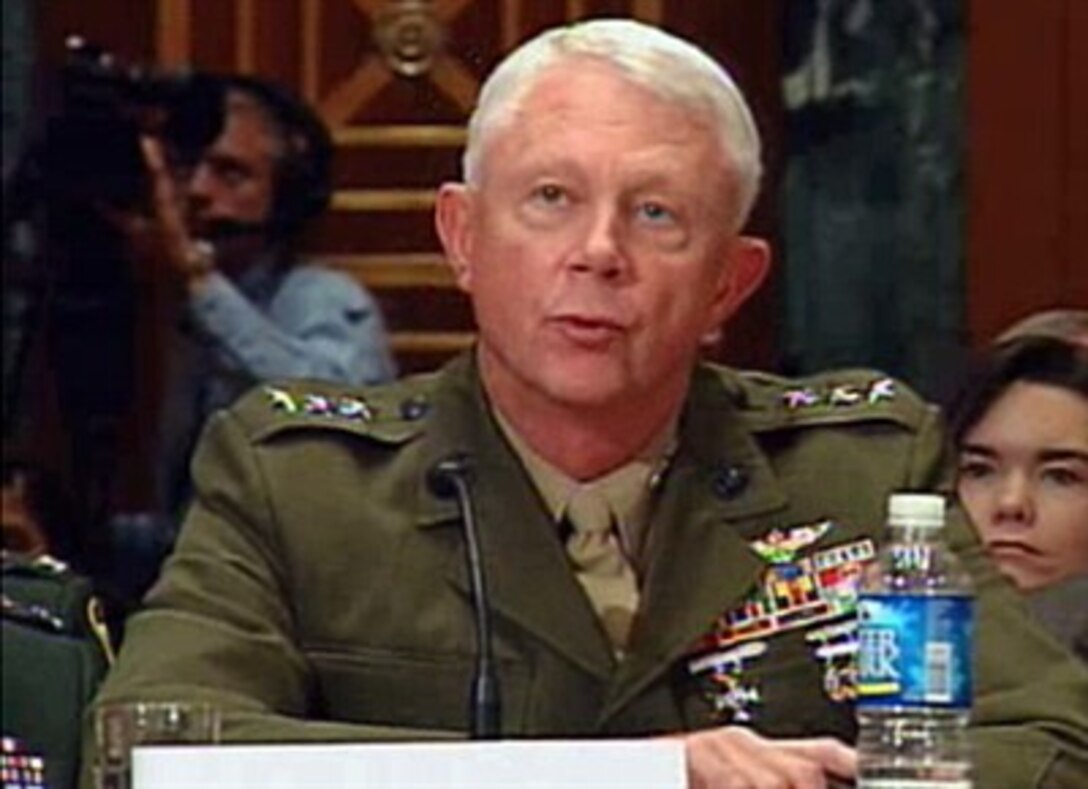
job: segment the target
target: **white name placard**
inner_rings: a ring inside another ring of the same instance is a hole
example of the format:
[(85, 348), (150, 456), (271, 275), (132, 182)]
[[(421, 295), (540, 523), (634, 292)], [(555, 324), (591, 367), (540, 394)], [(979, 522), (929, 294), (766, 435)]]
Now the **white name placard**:
[(630, 789), (682, 789), (686, 784), (683, 744), (675, 740), (567, 740), (452, 743), (234, 745), (206, 746), (145, 746), (133, 751), (133, 789), (193, 789), (234, 788), (292, 789), (299, 787), (390, 789), (488, 789), (569, 787), (579, 789), (607, 787)]

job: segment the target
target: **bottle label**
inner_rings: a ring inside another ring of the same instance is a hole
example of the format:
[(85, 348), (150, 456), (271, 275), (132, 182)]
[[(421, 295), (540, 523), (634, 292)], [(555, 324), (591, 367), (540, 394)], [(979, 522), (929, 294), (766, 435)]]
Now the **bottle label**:
[(972, 677), (971, 672), (972, 599), (965, 596), (929, 596), (866, 594), (859, 597), (858, 702), (859, 707), (918, 706), (968, 709), (971, 704)]

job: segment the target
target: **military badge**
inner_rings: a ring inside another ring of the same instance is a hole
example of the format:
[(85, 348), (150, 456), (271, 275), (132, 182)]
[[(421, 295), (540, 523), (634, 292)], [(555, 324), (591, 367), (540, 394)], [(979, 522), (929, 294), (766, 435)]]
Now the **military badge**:
[(854, 701), (857, 697), (858, 688), (857, 677), (858, 625), (855, 617), (850, 617), (840, 622), (829, 624), (812, 630), (805, 634), (806, 642), (814, 646), (814, 653), (824, 668), (824, 691), (832, 701), (839, 702)]
[(891, 378), (884, 378), (873, 382), (869, 388), (867, 395), (867, 402), (871, 404), (883, 401), (889, 401), (895, 398), (895, 381)]
[(310, 394), (305, 394), (302, 398), (302, 406), (304, 413), (320, 416), (328, 415), (333, 413), (333, 404), (330, 398), (322, 395)]
[(820, 397), (815, 391), (808, 387), (786, 390), (782, 396), (783, 403), (790, 409), (794, 409), (816, 405), (820, 402)]
[(278, 388), (270, 387), (264, 387), (264, 392), (268, 397), (274, 409), (288, 413), (295, 413), (299, 411), (299, 406), (291, 395), (286, 391)]
[(744, 681), (744, 662), (762, 655), (766, 650), (766, 643), (757, 641), (746, 643), (728, 650), (714, 652), (689, 661), (688, 672), (699, 681), (703, 695), (711, 706), (711, 716), (715, 722), (752, 723), (754, 708), (762, 702), (759, 688)]
[(13, 737), (3, 736), (0, 748), (0, 785), (7, 789), (45, 789), (45, 763), (42, 756), (29, 752), (21, 741)]
[(854, 542), (833, 546), (804, 557), (787, 559), (772, 563), (765, 571), (761, 581), (741, 604), (723, 614), (701, 644), (705, 649), (719, 649), (849, 615), (856, 614), (857, 584), (863, 566), (876, 555), (873, 541), (866, 538)]
[(749, 662), (765, 652), (769, 639), (792, 630), (807, 629), (806, 641), (813, 646), (815, 656), (824, 666), (824, 691), (835, 701), (851, 699), (856, 695), (856, 619), (858, 582), (864, 566), (876, 556), (874, 542), (868, 538), (831, 546), (803, 556), (799, 553), (833, 529), (834, 523), (829, 520), (786, 530), (774, 530), (752, 543), (753, 550), (770, 563), (759, 582), (740, 604), (722, 614), (711, 629), (689, 652), (688, 668), (691, 675), (699, 677), (716, 716), (733, 715), (733, 720), (751, 720), (759, 700), (758, 688), (745, 675)]
[(834, 407), (851, 406), (863, 401), (865, 395), (864, 391), (859, 387), (847, 385), (839, 385), (832, 387), (828, 395), (828, 404)]
[(750, 546), (758, 555), (766, 561), (774, 564), (790, 562), (798, 551), (816, 542), (832, 527), (833, 523), (829, 519), (815, 524), (795, 527), (785, 531), (775, 528), (764, 537), (753, 541)]
[(336, 412), (339, 417), (355, 421), (368, 421), (373, 419), (373, 411), (366, 403), (359, 399), (355, 398), (342, 397), (337, 400), (336, 407)]

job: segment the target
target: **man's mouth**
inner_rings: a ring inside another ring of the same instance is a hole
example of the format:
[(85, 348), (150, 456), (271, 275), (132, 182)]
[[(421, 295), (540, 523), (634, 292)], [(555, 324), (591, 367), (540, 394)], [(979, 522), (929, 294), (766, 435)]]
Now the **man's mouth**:
[(554, 317), (549, 321), (565, 338), (580, 346), (590, 348), (597, 348), (606, 346), (621, 336), (626, 330), (626, 326), (621, 322), (611, 317), (580, 314), (563, 314)]

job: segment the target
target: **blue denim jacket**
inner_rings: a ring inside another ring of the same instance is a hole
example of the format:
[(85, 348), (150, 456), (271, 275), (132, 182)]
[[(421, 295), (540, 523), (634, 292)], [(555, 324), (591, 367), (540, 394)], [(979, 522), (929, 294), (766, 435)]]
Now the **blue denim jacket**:
[(349, 276), (317, 265), (303, 264), (281, 268), (261, 261), (233, 279), (214, 271), (204, 289), (189, 300), (188, 312), (174, 344), (160, 438), (159, 499), (165, 512), (178, 514), (188, 496), (188, 459), (200, 428), (210, 412), (227, 406), (257, 382), (287, 378), (312, 378), (358, 385), (389, 382), (397, 375), (383, 318), (375, 299)]

